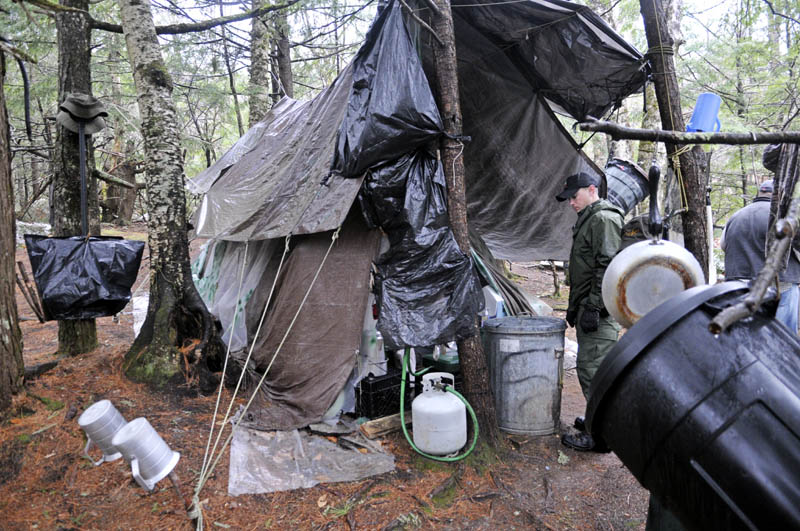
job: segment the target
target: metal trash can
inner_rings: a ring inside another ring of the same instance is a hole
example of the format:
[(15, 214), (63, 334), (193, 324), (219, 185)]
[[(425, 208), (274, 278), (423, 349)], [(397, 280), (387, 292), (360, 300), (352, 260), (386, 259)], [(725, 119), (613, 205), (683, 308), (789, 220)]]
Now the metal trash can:
[(561, 401), (561, 390), (563, 386), (563, 369), (565, 320), (553, 317), (509, 316), (488, 320), (482, 328), (482, 337), (495, 404), (499, 429), (510, 433), (530, 435), (543, 435), (555, 433), (559, 425)]

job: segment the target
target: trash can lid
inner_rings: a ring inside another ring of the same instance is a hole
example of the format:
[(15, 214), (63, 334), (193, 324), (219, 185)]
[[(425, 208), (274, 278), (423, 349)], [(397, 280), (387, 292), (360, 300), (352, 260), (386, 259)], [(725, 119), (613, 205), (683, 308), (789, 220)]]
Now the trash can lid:
[(518, 333), (522, 334), (529, 333), (562, 331), (566, 329), (566, 324), (564, 320), (556, 317), (534, 316), (504, 316), (504, 317), (489, 319), (483, 325), (484, 331), (499, 334)]
[(704, 285), (691, 288), (676, 295), (647, 313), (631, 327), (608, 353), (592, 380), (586, 412), (587, 429), (591, 432), (592, 423), (605, 395), (613, 385), (618, 376), (628, 367), (648, 345), (680, 319), (711, 299), (725, 294), (748, 290), (748, 284), (741, 281), (730, 281), (710, 286)]

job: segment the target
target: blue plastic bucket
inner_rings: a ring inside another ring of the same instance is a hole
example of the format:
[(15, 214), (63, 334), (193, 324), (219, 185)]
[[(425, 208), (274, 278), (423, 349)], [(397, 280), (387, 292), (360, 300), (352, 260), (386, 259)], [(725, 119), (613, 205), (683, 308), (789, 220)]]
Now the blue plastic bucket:
[(718, 95), (711, 93), (701, 93), (698, 97), (692, 116), (686, 127), (687, 132), (716, 132), (720, 130), (720, 123), (718, 119), (718, 113), (721, 103), (721, 99)]

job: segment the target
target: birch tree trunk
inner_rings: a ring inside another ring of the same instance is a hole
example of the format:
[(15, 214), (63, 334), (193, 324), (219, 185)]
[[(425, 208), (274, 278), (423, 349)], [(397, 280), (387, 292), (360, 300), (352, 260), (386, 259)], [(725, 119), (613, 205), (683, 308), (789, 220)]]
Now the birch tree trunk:
[[(268, 27), (269, 13), (252, 19), (250, 60), (249, 103), (249, 126), (251, 127), (266, 116), (272, 104), (268, 88), (271, 86), (270, 71), (271, 62), (270, 57), (271, 42)], [(266, 5), (267, 0), (254, 0), (252, 8), (256, 9)]]
[[(669, 32), (663, 4), (661, 0), (640, 0), (641, 12), (643, 16), (646, 35), (649, 48), (648, 53), (653, 69), (653, 77), (662, 125), (665, 130), (685, 131), (685, 125), (681, 111), (680, 95), (673, 57), (675, 43)], [(674, 163), (674, 156), (680, 152), (676, 144), (666, 144), (667, 157), (672, 170), (682, 175), (686, 193), (688, 210), (682, 214), (682, 221), (685, 247), (696, 257), (704, 271), (708, 274), (708, 251), (705, 218), (705, 180), (701, 165), (706, 162), (701, 146), (695, 146), (687, 151), (681, 150), (678, 157), (679, 167)]]
[[(209, 384), (207, 368), (201, 354), (210, 355), (219, 346), (213, 322), (191, 279), (184, 186), (184, 174), (178, 122), (172, 95), (173, 83), (163, 61), (148, 0), (119, 0), (122, 23), (135, 84), (145, 150), (146, 201), (148, 216), (148, 242), (150, 253), (150, 298), (146, 319), (139, 334), (125, 357), (123, 369), (129, 378), (159, 387), (180, 383), (195, 384), (197, 375), (201, 377), (201, 388)], [(182, 375), (183, 366), (190, 367), (189, 374)]]
[[(434, 15), (432, 27), (444, 44), (440, 46), (433, 45), (439, 108), (447, 135), (442, 137), (440, 147), (448, 194), (448, 210), (451, 228), (459, 246), (464, 253), (470, 253), (465, 192), (463, 153), (464, 147), (460, 141), (454, 139), (462, 136), (463, 128), (459, 96), (455, 42), (450, 0), (434, 0), (441, 14)], [(465, 396), (472, 406), (478, 419), (482, 438), (494, 446), (500, 439), (497, 425), (493, 394), (488, 380), (488, 369), (479, 335), (476, 315), (475, 322), (475, 335), (457, 343), (464, 379)]]
[(0, 416), (11, 405), (12, 395), (21, 390), (23, 385), (24, 369), (22, 354), (22, 339), (15, 298), (15, 236), (14, 195), (12, 185), (9, 124), (6, 109), (4, 91), (5, 69), (5, 54), (0, 50)]
[[(58, 103), (64, 102), (67, 93), (80, 93), (91, 95), (90, 40), (91, 30), (88, 17), (88, 0), (61, 0), (61, 5), (76, 9), (72, 11), (60, 11), (55, 14), (58, 39), (58, 62), (59, 74)], [(55, 147), (53, 153), (53, 181), (52, 224), (55, 237), (82, 235), (80, 197), (79, 136), (61, 126), (56, 126)], [(75, 355), (91, 351), (97, 346), (95, 319), (58, 321), (58, 349), (61, 354)], [(86, 136), (87, 159), (87, 195), (89, 227), (90, 234), (99, 236), (97, 184), (94, 174), (94, 154), (91, 136)]]

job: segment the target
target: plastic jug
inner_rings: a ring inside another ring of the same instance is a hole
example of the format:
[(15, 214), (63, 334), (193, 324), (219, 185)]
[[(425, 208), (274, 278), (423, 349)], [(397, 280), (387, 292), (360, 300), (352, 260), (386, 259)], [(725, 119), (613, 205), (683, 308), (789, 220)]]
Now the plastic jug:
[(720, 123), (717, 116), (721, 103), (721, 99), (718, 95), (711, 93), (701, 93), (698, 97), (692, 116), (686, 127), (686, 131), (691, 132), (716, 132), (720, 130)]

